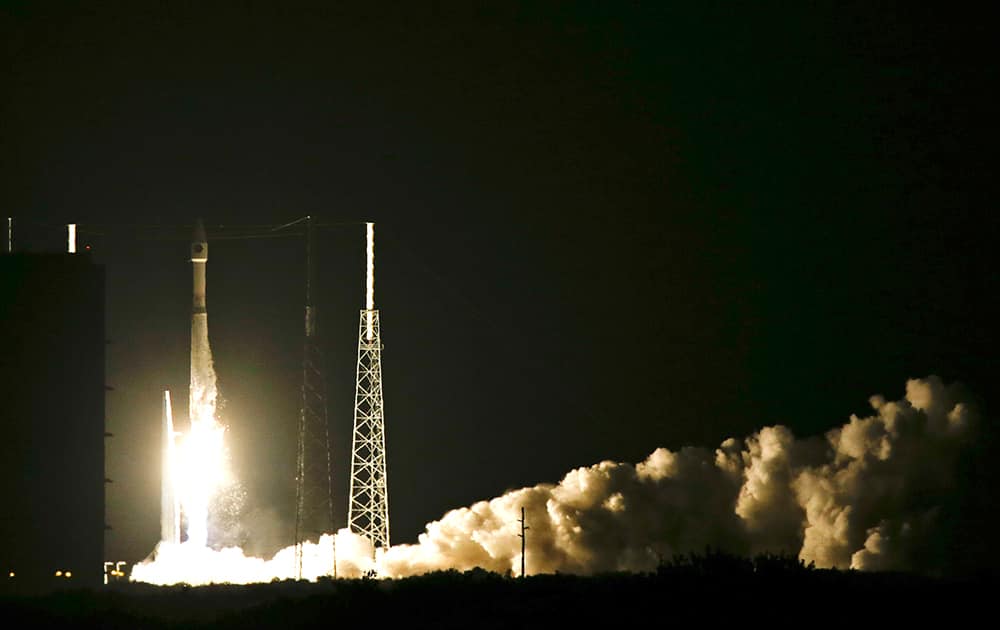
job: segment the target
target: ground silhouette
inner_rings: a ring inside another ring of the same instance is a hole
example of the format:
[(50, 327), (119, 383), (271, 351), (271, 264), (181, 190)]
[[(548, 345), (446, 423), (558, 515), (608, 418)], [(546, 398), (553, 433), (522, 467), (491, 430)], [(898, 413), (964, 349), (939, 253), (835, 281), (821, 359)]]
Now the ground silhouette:
[(995, 591), (996, 581), (992, 575), (945, 577), (816, 569), (788, 556), (763, 555), (752, 559), (712, 552), (675, 557), (648, 574), (616, 573), (592, 576), (540, 575), (521, 579), (476, 569), (462, 573), (453, 570), (396, 580), (322, 580), (317, 583), (288, 581), (246, 586), (231, 585), (158, 587), (141, 584), (123, 584), (96, 591), (72, 590), (31, 595), (7, 592), (0, 601), (0, 614), (5, 626), (18, 621), (40, 626), (119, 628), (273, 628), (344, 627), (355, 624), (409, 628), (593, 628), (664, 627), (680, 623), (786, 626), (825, 623), (838, 619), (868, 624), (876, 620), (895, 622), (969, 613), (989, 601), (984, 595)]

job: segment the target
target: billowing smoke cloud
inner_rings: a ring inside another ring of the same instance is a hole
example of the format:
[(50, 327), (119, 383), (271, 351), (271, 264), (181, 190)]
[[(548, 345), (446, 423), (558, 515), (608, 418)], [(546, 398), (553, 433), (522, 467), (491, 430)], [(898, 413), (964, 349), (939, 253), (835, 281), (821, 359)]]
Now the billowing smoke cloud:
[(528, 573), (563, 572), (588, 574), (608, 570), (648, 570), (677, 554), (703, 551), (707, 546), (736, 553), (787, 552), (822, 567), (928, 570), (939, 560), (926, 552), (941, 532), (942, 508), (955, 485), (958, 457), (969, 443), (975, 419), (958, 389), (932, 377), (907, 382), (905, 399), (889, 403), (880, 396), (871, 397), (872, 416), (852, 418), (820, 439), (797, 440), (785, 426), (766, 427), (742, 441), (729, 439), (713, 452), (703, 448), (657, 449), (639, 465), (606, 461), (568, 473), (558, 484), (542, 484), (450, 512), (428, 526), (417, 544), (392, 547), (381, 559), (379, 570), (387, 576), (403, 576), (440, 569), (480, 567), (499, 572), (520, 570), (519, 516), (524, 506), (530, 526), (526, 556)]
[[(727, 438), (716, 450), (686, 447), (675, 452), (659, 447), (638, 465), (608, 461), (569, 472), (558, 484), (540, 484), (453, 511), (428, 525), (417, 544), (394, 546), (374, 562), (371, 541), (342, 529), (335, 538), (338, 576), (356, 577), (374, 570), (383, 576), (396, 577), (447, 569), (466, 570), (479, 567), (502, 573), (520, 571), (519, 511), (525, 507), (528, 523), (526, 562), (528, 573), (559, 572), (585, 574), (616, 570), (647, 571), (678, 554), (703, 551), (708, 547), (739, 554), (790, 553), (821, 567), (934, 571), (941, 567), (940, 543), (947, 538), (949, 500), (958, 482), (959, 457), (968, 452), (976, 421), (960, 390), (933, 377), (907, 382), (905, 399), (890, 403), (880, 396), (871, 397), (872, 415), (856, 417), (822, 437), (799, 440), (785, 426), (766, 427), (742, 441)], [(211, 549), (199, 544), (161, 545), (152, 558), (133, 568), (132, 579), (157, 583), (260, 582), (297, 576), (294, 547), (283, 548), (270, 560), (246, 556), (240, 548)], [(331, 572), (334, 538), (327, 535), (304, 547), (303, 577), (313, 579)]]

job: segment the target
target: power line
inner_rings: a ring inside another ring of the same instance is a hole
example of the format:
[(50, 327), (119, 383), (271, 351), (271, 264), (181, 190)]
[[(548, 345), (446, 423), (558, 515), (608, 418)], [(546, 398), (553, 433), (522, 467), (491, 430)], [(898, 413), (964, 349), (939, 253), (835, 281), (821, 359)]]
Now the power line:
[[(176, 241), (185, 242), (189, 240), (191, 224), (135, 224), (113, 223), (77, 223), (77, 232), (82, 236), (117, 236), (139, 241)], [(304, 237), (306, 233), (305, 229), (283, 232), (308, 220), (309, 215), (284, 224), (210, 224), (205, 226), (213, 232), (213, 240), (242, 240), (271, 238)], [(57, 233), (66, 230), (67, 224), (16, 220), (13, 225), (14, 229)], [(346, 221), (319, 223), (313, 223), (314, 229), (326, 229), (365, 225), (365, 221), (351, 220)]]

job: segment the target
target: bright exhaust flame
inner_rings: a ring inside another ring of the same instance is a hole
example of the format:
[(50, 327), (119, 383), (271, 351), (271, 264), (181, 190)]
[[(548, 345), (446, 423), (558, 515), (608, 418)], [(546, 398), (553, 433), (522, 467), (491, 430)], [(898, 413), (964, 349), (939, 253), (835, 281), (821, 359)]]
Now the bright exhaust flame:
[(194, 420), (189, 433), (183, 436), (176, 458), (177, 465), (173, 476), (182, 508), (186, 517), (188, 542), (201, 547), (208, 546), (208, 524), (210, 505), (218, 490), (232, 480), (228, 467), (228, 458), (223, 438), (226, 430), (213, 418), (206, 420)]

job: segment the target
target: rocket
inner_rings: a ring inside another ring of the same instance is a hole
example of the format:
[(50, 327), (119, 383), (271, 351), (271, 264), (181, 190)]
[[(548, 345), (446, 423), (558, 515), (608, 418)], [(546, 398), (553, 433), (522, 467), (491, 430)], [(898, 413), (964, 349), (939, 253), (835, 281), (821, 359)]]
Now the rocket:
[[(214, 412), (215, 380), (207, 334), (206, 285), (206, 268), (208, 257), (207, 237), (201, 219), (197, 219), (194, 227), (190, 251), (190, 260), (193, 270), (193, 296), (192, 311), (189, 415), (193, 430), (196, 422), (210, 420)], [(173, 414), (169, 390), (164, 392), (161, 436), (162, 465), (161, 474), (161, 541), (172, 544), (179, 544), (181, 537), (181, 509), (179, 489), (176, 484), (178, 479), (177, 434), (174, 430)], [(191, 539), (190, 523), (188, 534)]]
[[(222, 454), (221, 434), (222, 430), (215, 419), (217, 391), (216, 379), (209, 342), (206, 302), (206, 271), (208, 256), (207, 240), (203, 224), (200, 219), (195, 224), (191, 247), (191, 258), (193, 277), (193, 288), (189, 406), (190, 431), (185, 440), (185, 444), (190, 443), (202, 460), (197, 462), (184, 460), (185, 474), (197, 476), (205, 474)], [(207, 542), (207, 527), (212, 488), (204, 486), (196, 489), (185, 488), (181, 503), (187, 522), (187, 541), (203, 548)], [(207, 455), (210, 461), (203, 460)]]
[(199, 218), (195, 224), (191, 247), (191, 258), (193, 277), (193, 290), (191, 344), (190, 399), (189, 415), (193, 424), (200, 421), (212, 422), (215, 413), (216, 379), (212, 363), (212, 354), (209, 346), (206, 301), (206, 270), (208, 258), (208, 245), (203, 223)]

